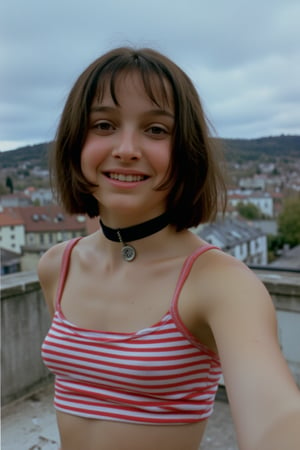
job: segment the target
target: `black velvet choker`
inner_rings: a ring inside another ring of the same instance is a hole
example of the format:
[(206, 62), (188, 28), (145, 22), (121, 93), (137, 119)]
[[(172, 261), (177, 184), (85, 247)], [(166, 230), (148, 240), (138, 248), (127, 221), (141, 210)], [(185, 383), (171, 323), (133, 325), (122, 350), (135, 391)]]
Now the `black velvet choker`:
[(114, 229), (104, 225), (100, 218), (99, 222), (101, 227), (104, 235), (109, 240), (123, 244), (122, 250), (121, 250), (123, 258), (125, 261), (129, 262), (135, 259), (136, 255), (136, 249), (131, 245), (126, 244), (132, 241), (138, 240), (151, 235), (159, 231), (165, 227), (169, 224), (169, 217), (167, 213), (163, 213), (163, 214), (159, 216), (142, 223), (128, 227), (124, 228), (120, 228)]

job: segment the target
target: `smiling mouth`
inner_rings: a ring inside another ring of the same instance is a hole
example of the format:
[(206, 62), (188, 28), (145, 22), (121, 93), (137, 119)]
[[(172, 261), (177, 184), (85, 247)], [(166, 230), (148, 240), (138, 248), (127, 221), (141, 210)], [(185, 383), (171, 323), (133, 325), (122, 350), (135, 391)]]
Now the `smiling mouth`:
[(111, 173), (107, 173), (106, 176), (111, 179), (124, 182), (137, 182), (145, 180), (148, 177), (143, 175), (127, 174)]

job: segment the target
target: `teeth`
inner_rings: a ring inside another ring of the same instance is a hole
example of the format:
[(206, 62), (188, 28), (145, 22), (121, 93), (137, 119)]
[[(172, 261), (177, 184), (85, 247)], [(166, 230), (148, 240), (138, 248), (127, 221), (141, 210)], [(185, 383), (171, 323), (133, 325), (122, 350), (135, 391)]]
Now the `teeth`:
[(125, 182), (135, 182), (142, 181), (144, 178), (144, 176), (138, 175), (129, 175), (113, 173), (110, 173), (109, 176), (112, 179)]

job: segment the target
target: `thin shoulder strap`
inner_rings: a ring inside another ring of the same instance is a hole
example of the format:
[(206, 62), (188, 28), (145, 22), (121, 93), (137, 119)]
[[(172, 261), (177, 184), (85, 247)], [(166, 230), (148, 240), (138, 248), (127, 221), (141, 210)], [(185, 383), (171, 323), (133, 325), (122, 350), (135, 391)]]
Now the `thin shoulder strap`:
[(173, 297), (171, 307), (173, 311), (177, 314), (177, 306), (179, 295), (181, 291), (182, 287), (188, 276), (195, 261), (199, 256), (208, 251), (213, 249), (217, 249), (220, 250), (220, 248), (219, 247), (208, 244), (197, 248), (190, 256), (189, 255), (185, 261), (179, 276)]
[(59, 306), (64, 287), (68, 272), (69, 268), (70, 260), (71, 253), (73, 248), (81, 238), (82, 237), (78, 237), (70, 240), (67, 244), (65, 248), (63, 253), (59, 280), (58, 287), (56, 295), (56, 308)]

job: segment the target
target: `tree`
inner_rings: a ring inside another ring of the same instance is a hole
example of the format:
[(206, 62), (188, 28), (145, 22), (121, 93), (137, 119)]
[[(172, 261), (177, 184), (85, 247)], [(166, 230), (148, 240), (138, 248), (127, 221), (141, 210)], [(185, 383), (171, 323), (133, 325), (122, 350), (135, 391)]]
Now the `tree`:
[(255, 205), (251, 203), (245, 204), (241, 202), (239, 202), (236, 208), (237, 210), (240, 215), (241, 216), (249, 220), (257, 220), (261, 218), (261, 213), (258, 207)]
[(11, 194), (13, 194), (14, 190), (13, 181), (11, 177), (9, 175), (6, 179), (6, 186), (10, 191)]
[(267, 235), (268, 253), (268, 261), (269, 263), (273, 261), (277, 258), (285, 244), (284, 239), (282, 235), (277, 234), (275, 235)]
[(280, 234), (283, 238), (286, 244), (287, 242), (292, 248), (300, 243), (300, 196), (288, 198), (284, 203), (282, 211), (278, 217), (278, 230)]

